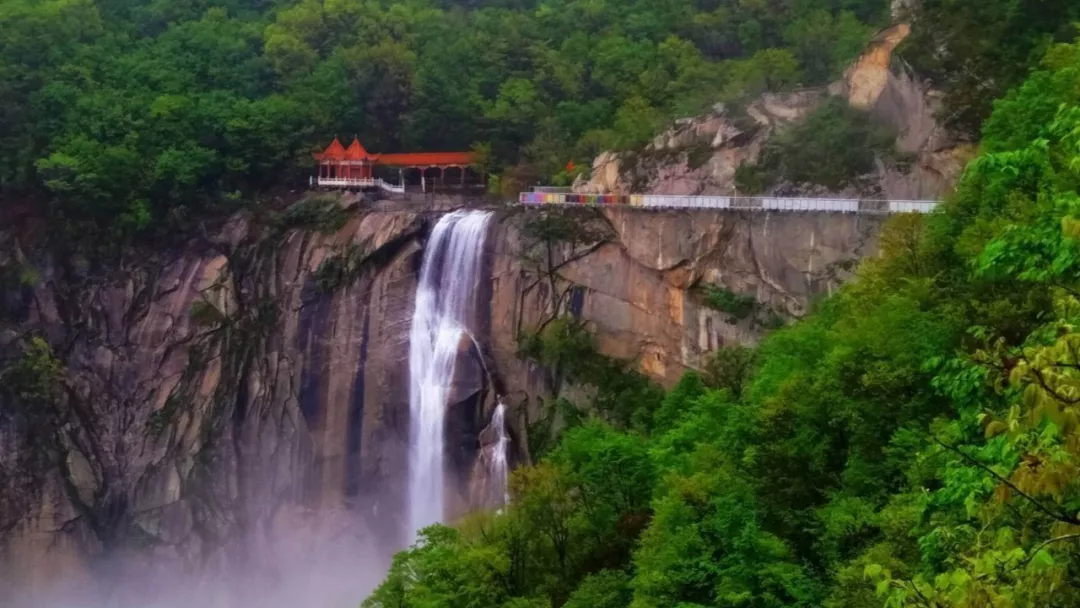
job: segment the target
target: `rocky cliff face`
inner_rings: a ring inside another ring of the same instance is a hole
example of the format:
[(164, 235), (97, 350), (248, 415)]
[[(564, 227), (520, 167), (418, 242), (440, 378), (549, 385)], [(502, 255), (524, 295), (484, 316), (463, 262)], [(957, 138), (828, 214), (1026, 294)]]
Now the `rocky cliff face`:
[[(216, 239), (194, 242), (178, 253), (133, 256), (106, 268), (38, 258), (39, 282), (26, 290), (0, 337), (0, 348), (10, 363), (30, 335), (44, 335), (65, 368), (64, 390), (45, 418), (23, 411), (29, 405), (8, 393), (0, 412), (0, 483), (5, 489), (0, 516), (0, 591), (49, 589), (54, 579), (116, 582), (102, 572), (104, 555), (110, 556), (109, 569), (125, 570), (124, 560), (153, 555), (172, 574), (207, 565), (223, 573), (229, 564), (244, 563), (246, 571), (277, 578), (284, 574), (267, 544), (284, 538), (325, 532), (321, 525), (304, 524), (306, 513), (317, 510), (322, 525), (332, 513), (363, 512), (367, 545), (398, 545), (389, 523), (400, 510), (407, 401), (404, 385), (405, 340), (425, 220), (414, 212), (352, 212), (340, 230), (325, 234), (309, 230), (256, 227), (246, 218), (237, 218)], [(319, 290), (324, 260), (353, 254), (352, 280), (327, 294)]]
[(667, 131), (655, 138), (642, 153), (632, 155), (606, 152), (594, 159), (591, 175), (574, 183), (575, 191), (589, 193), (710, 194), (729, 195), (736, 192), (735, 171), (741, 164), (757, 164), (767, 142), (781, 129), (804, 118), (829, 97), (840, 97), (852, 107), (865, 111), (897, 131), (896, 149), (915, 158), (909, 167), (879, 159), (874, 173), (859, 180), (861, 184), (837, 193), (801, 184), (778, 184), (769, 194), (883, 198), (897, 200), (937, 199), (949, 191), (971, 152), (970, 146), (954, 139), (935, 119), (940, 95), (901, 63), (893, 59), (893, 51), (910, 33), (909, 25), (901, 23), (878, 34), (863, 53), (845, 72), (842, 79), (826, 86), (785, 93), (766, 93), (740, 109), (719, 104), (705, 115), (679, 120)]
[[(44, 337), (61, 366), (53, 399), (33, 400), (0, 375), (0, 450), (0, 602), (10, 605), (16, 587), (40, 600), (58, 582), (114, 582), (111, 573), (147, 569), (175, 580), (177, 572), (242, 577), (249, 585), (207, 588), (224, 603), (305, 601), (313, 591), (288, 587), (290, 569), (323, 572), (351, 600), (381, 576), (389, 552), (401, 545), (408, 416), (407, 338), (417, 274), (432, 214), (379, 205), (348, 208), (343, 223), (319, 230), (236, 217), (219, 233), (172, 252), (140, 253), (104, 266), (22, 254), (9, 235), (0, 264), (33, 264), (38, 280), (7, 292), (0, 308), (0, 370), (19, 365), (33, 336)], [(838, 287), (859, 258), (874, 253), (879, 217), (836, 214), (788, 214), (586, 209), (605, 238), (555, 253), (561, 285), (574, 286), (566, 311), (588, 320), (604, 353), (632, 360), (659, 383), (670, 384), (721, 345), (755, 341), (772, 315), (800, 316), (810, 299)], [(484, 353), (465, 343), (448, 431), (458, 513), (469, 506), (469, 481), (497, 393), (526, 405), (548, 390), (536, 365), (517, 357), (517, 335), (547, 313), (551, 294), (525, 258), (527, 225), (541, 210), (502, 210), (489, 235), (483, 305), (474, 330)], [(705, 306), (700, 289), (706, 282), (755, 299), (757, 312), (740, 318)], [(527, 406), (509, 415), (516, 458), (522, 459)], [(163, 578), (139, 575), (148, 588), (161, 587)]]
[[(849, 277), (859, 258), (874, 254), (882, 217), (850, 214), (809, 213), (799, 214), (708, 211), (666, 211), (654, 213), (628, 209), (606, 208), (595, 210), (596, 220), (610, 228), (608, 240), (571, 251), (560, 251), (556, 260), (562, 285), (576, 285), (569, 312), (588, 322), (603, 354), (635, 361), (642, 372), (669, 387), (687, 370), (700, 369), (706, 354), (726, 345), (754, 343), (772, 322), (802, 316), (812, 298), (830, 293)], [(493, 277), (492, 346), (499, 368), (511, 390), (536, 390), (537, 374), (532, 364), (515, 358), (517, 332), (534, 326), (548, 311), (551, 288), (539, 281), (519, 255), (524, 247), (521, 226), (535, 210), (527, 210), (522, 217), (511, 217), (498, 226)], [(739, 316), (707, 306), (703, 291), (708, 284), (755, 300), (755, 311)]]

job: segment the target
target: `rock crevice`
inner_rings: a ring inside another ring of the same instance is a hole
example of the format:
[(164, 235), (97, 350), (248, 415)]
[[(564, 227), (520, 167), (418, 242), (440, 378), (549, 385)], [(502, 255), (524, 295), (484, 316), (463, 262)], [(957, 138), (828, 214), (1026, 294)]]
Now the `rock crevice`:
[[(403, 206), (352, 207), (340, 228), (331, 232), (263, 225), (239, 215), (212, 238), (174, 251), (140, 252), (102, 270), (31, 255), (41, 279), (4, 305), (0, 329), (0, 368), (18, 360), (31, 336), (43, 336), (62, 365), (62, 393), (44, 417), (7, 415), (27, 406), (1, 390), (0, 394), (0, 603), (16, 583), (32, 594), (51, 590), (56, 581), (105, 581), (104, 564), (155, 564), (165, 571), (229, 572), (234, 563), (251, 572), (281, 572), (275, 559), (300, 549), (273, 551), (285, 539), (312, 549), (325, 534), (365, 547), (380, 547), (383, 560), (400, 545), (407, 468), (408, 406), (407, 342), (419, 267), (431, 218)], [(631, 360), (658, 383), (670, 385), (687, 369), (698, 369), (711, 350), (733, 343), (752, 343), (764, 330), (759, 318), (738, 318), (706, 306), (700, 289), (707, 284), (722, 287), (787, 317), (800, 315), (812, 297), (836, 289), (860, 257), (873, 253), (881, 218), (850, 214), (681, 211), (654, 213), (608, 207), (594, 212), (598, 238), (557, 252), (560, 307), (590, 324), (602, 353)], [(489, 229), (476, 325), (455, 382), (462, 389), (447, 424), (457, 511), (469, 507), (468, 487), (498, 395), (506, 402), (513, 462), (529, 462), (526, 422), (550, 391), (543, 369), (518, 355), (518, 335), (552, 315), (552, 287), (523, 258), (529, 218), (553, 210), (531, 209), (501, 214)]]

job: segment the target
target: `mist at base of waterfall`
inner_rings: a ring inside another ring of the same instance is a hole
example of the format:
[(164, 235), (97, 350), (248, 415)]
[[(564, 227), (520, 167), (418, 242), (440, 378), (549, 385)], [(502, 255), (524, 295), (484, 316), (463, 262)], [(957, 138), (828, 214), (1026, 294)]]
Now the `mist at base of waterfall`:
[(23, 591), (0, 589), (0, 607), (16, 608), (357, 608), (385, 577), (393, 553), (401, 548), (381, 546), (373, 540), (357, 517), (351, 514), (314, 513), (310, 517), (311, 521), (297, 522), (287, 530), (276, 531), (271, 538), (226, 547), (206, 564), (195, 568), (164, 549), (133, 549), (97, 559), (70, 573), (62, 581)]
[[(464, 338), (472, 339), (468, 326), (474, 317), (477, 287), (490, 212), (460, 211), (444, 215), (434, 228), (425, 251), (410, 334), (410, 429), (408, 507), (393, 531), (393, 544), (380, 529), (379, 540), (365, 529), (363, 514), (345, 509), (333, 512), (287, 507), (299, 516), (270, 524), (253, 524), (243, 537), (212, 550), (210, 558), (195, 554), (182, 559), (172, 547), (134, 547), (84, 561), (60, 577), (65, 580), (16, 595), (12, 590), (0, 588), (1, 608), (356, 608), (383, 581), (394, 553), (415, 539), (416, 530), (445, 519), (445, 417), (455, 365)], [(484, 501), (494, 507), (505, 502), (508, 444), (504, 420), (505, 408), (501, 401), (493, 414), (492, 429), (496, 435), (487, 456), (485, 479), (494, 498)]]

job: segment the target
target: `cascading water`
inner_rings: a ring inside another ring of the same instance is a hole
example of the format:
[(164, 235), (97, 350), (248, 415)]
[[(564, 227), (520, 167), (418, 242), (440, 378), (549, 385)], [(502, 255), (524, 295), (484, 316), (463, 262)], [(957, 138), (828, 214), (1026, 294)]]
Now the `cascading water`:
[(509, 502), (508, 487), (510, 438), (505, 421), (506, 408), (500, 396), (489, 423), (478, 435), (480, 448), (470, 476), (469, 490), (469, 507), (476, 509), (498, 509)]
[(441, 218), (434, 228), (424, 255), (411, 326), (409, 356), (410, 392), (410, 423), (408, 513), (409, 538), (414, 539), (418, 530), (444, 518), (444, 421), (457, 355), (471, 317), (490, 212), (456, 211)]
[(501, 501), (504, 506), (509, 502), (507, 483), (509, 468), (508, 463), (509, 437), (506, 431), (505, 418), (505, 406), (500, 397), (493, 414), (491, 424), (496, 434), (496, 439), (488, 466), (489, 467), (488, 476), (493, 486), (495, 497)]

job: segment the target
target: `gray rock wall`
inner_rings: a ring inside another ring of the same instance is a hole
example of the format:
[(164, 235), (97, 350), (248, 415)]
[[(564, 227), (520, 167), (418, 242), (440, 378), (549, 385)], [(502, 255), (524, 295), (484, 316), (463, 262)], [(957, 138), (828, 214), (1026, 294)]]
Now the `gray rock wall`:
[[(240, 563), (259, 569), (259, 544), (278, 538), (277, 525), (296, 530), (288, 510), (355, 513), (370, 533), (363, 543), (396, 547), (407, 434), (407, 391), (403, 393), (408, 326), (424, 227), (423, 217), (409, 212), (356, 213), (336, 234), (252, 229), (238, 218), (223, 235), (171, 255), (156, 253), (89, 270), (38, 259), (42, 275), (19, 319), (8, 320), (0, 348), (13, 357), (23, 335), (44, 334), (66, 366), (66, 393), (57, 416), (34, 428), (17, 415), (20, 403), (1, 403), (0, 438), (0, 486), (6, 488), (0, 515), (0, 599), (17, 588), (49, 594), (55, 581), (107, 579), (100, 570), (103, 556), (153, 556), (172, 571)], [(359, 245), (370, 255), (356, 281), (330, 294), (319, 293), (312, 275), (325, 258), (350, 245)]]
[[(366, 573), (333, 577), (369, 586), (381, 576), (391, 550), (399, 548), (405, 484), (408, 413), (407, 339), (424, 238), (438, 212), (418, 213), (400, 205), (382, 210), (352, 210), (350, 220), (333, 235), (301, 230), (277, 231), (236, 217), (221, 233), (170, 253), (145, 251), (99, 267), (31, 255), (41, 280), (4, 306), (0, 329), (0, 367), (14, 359), (28, 335), (44, 335), (66, 367), (61, 404), (36, 423), (20, 413), (26, 404), (0, 397), (0, 603), (9, 603), (16, 587), (39, 594), (54, 592), (57, 582), (108, 581), (104, 566), (160, 564), (160, 571), (225, 574), (236, 564), (259, 580), (251, 587), (277, 596), (290, 567), (312, 567), (304, 552), (335, 540), (372, 549)], [(641, 370), (666, 386), (701, 365), (706, 353), (728, 343), (753, 343), (763, 332), (760, 315), (739, 320), (703, 305), (699, 287), (708, 282), (756, 298), (762, 308), (790, 317), (802, 314), (811, 298), (838, 288), (859, 258), (873, 254), (881, 217), (819, 213), (815, 214), (599, 209), (589, 212), (612, 238), (566, 256), (560, 280), (580, 286), (574, 312), (590, 322), (603, 353), (636, 361)], [(546, 295), (522, 259), (522, 227), (537, 210), (501, 211), (488, 236), (488, 272), (475, 331), (484, 353), (464, 343), (448, 430), (455, 485), (450, 502), (457, 513), (469, 508), (469, 476), (497, 394), (532, 405), (548, 391), (541, 369), (517, 357), (517, 336), (545, 314)], [(345, 251), (353, 244), (366, 254), (354, 280), (325, 294), (317, 288), (316, 272), (325, 259)], [(517, 462), (529, 459), (523, 447), (528, 406), (510, 415)], [(356, 555), (346, 552), (331, 563), (356, 564)], [(300, 563), (282, 565), (283, 554)]]

